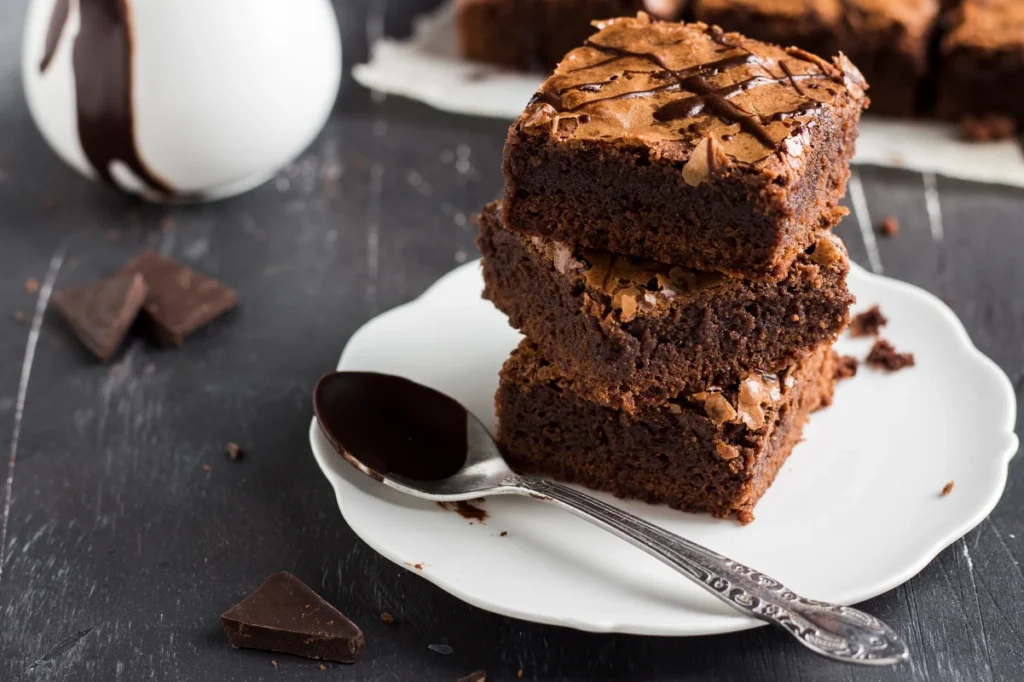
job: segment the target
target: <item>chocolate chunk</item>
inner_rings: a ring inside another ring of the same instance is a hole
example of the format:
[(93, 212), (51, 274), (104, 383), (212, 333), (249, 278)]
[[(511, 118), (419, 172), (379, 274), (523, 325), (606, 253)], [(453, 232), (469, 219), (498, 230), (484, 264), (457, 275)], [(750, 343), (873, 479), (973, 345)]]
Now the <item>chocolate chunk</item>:
[(912, 353), (899, 353), (895, 349), (889, 342), (883, 339), (879, 339), (875, 343), (866, 359), (866, 362), (877, 367), (883, 368), (889, 371), (896, 371), (907, 367), (911, 367), (915, 365), (915, 360)]
[(484, 670), (479, 670), (459, 678), (456, 682), (486, 682), (486, 674)]
[(856, 375), (859, 362), (854, 356), (838, 356), (836, 365), (835, 378), (837, 381), (850, 378)]
[(121, 344), (142, 307), (147, 294), (147, 287), (141, 275), (117, 275), (107, 279), (56, 292), (50, 303), (64, 318), (77, 338), (101, 361), (108, 360)]
[(232, 461), (236, 461), (240, 459), (244, 456), (244, 451), (239, 445), (233, 442), (228, 442), (225, 446), (225, 451), (226, 453)]
[(312, 659), (351, 663), (358, 658), (364, 648), (364, 636), (359, 628), (291, 573), (281, 572), (269, 577), (258, 590), (223, 614), (221, 618), (225, 634), (230, 644), (236, 648), (249, 648), (291, 654)]
[(851, 319), (850, 328), (851, 335), (856, 337), (869, 336), (874, 336), (878, 334), (881, 327), (887, 324), (887, 318), (882, 314), (878, 305), (875, 305), (866, 311), (856, 315)]
[(165, 345), (179, 345), (191, 334), (237, 306), (239, 302), (235, 292), (216, 280), (201, 274), (182, 263), (168, 259), (148, 249), (124, 267), (120, 273), (139, 273), (144, 277), (149, 290), (143, 309), (159, 342)]

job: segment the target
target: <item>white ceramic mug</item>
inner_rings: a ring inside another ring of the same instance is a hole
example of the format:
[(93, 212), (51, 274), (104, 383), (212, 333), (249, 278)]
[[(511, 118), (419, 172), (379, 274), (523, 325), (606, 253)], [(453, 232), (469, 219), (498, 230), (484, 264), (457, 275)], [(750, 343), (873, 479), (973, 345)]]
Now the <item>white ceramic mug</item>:
[(336, 98), (341, 76), (341, 44), (337, 21), (329, 0), (31, 0), (23, 44), (23, 81), (31, 114), (46, 140), (65, 161), (87, 176), (155, 201), (202, 201), (234, 195), (258, 185), (296, 157), (322, 129)]

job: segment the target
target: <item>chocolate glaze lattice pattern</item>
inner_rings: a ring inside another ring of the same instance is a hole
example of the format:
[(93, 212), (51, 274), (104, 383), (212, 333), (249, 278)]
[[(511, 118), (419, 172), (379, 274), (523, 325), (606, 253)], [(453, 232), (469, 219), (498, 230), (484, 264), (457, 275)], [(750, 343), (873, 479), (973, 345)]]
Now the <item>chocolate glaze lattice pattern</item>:
[[(657, 22), (643, 17), (606, 21), (601, 31), (569, 55), (532, 100), (530, 107), (546, 107), (556, 125), (567, 117), (576, 117), (571, 129), (590, 124), (595, 115), (612, 115), (630, 125), (659, 129), (658, 137), (694, 142), (708, 133), (710, 117), (720, 124), (717, 137), (729, 138), (744, 132), (757, 142), (758, 150), (746, 149), (749, 162), (781, 148), (786, 138), (800, 130), (804, 121), (791, 121), (801, 117), (813, 118), (814, 113), (844, 88), (864, 86), (857, 70), (842, 57), (831, 63), (803, 51), (755, 43), (705, 24), (680, 25)], [(660, 30), (659, 38), (648, 45), (634, 45), (631, 33), (640, 28)], [(788, 92), (774, 92), (770, 106), (759, 100), (758, 90), (767, 90), (766, 85)], [(636, 60), (655, 67), (651, 70), (633, 67)], [(622, 81), (639, 82), (639, 87), (622, 87)]]

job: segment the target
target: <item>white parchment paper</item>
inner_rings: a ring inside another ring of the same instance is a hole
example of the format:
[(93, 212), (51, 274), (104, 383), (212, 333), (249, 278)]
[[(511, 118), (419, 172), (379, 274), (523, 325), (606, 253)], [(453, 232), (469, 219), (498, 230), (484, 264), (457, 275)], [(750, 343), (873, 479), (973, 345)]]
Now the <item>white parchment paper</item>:
[[(370, 62), (355, 66), (353, 73), (356, 80), (365, 87), (385, 93), (405, 96), (444, 111), (460, 114), (512, 119), (518, 116), (543, 79), (543, 74), (510, 72), (462, 59), (456, 51), (450, 4), (417, 19), (412, 37), (402, 41), (382, 39), (373, 46)], [(903, 168), (981, 182), (1024, 186), (1024, 155), (1016, 140), (979, 143), (959, 139), (956, 126), (937, 122), (888, 119), (868, 116), (862, 122), (855, 163)]]

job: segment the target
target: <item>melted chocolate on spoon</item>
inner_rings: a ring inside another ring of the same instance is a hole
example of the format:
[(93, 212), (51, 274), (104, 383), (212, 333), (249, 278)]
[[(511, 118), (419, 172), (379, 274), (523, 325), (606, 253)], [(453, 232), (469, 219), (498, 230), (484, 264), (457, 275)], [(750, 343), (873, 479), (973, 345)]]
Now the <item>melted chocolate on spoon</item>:
[(468, 447), (467, 437), (468, 413), (459, 403), (441, 393), (401, 377), (368, 372), (336, 372), (323, 376), (314, 390), (314, 410), (322, 431), (339, 453), (359, 468), (379, 479), (392, 473), (415, 480), (434, 481), (450, 477), (459, 471), (465, 463)]
[[(138, 179), (155, 192), (164, 195), (175, 195), (174, 189), (146, 166), (136, 146), (133, 98), (133, 36), (130, 8), (125, 0), (78, 0), (80, 28), (74, 42), (72, 57), (77, 109), (78, 132), (83, 151), (99, 177), (109, 184), (117, 186), (111, 173), (111, 164), (117, 160), (126, 165)], [(45, 51), (38, 69), (43, 73), (50, 66), (70, 14), (68, 0), (56, 0), (46, 36)]]

